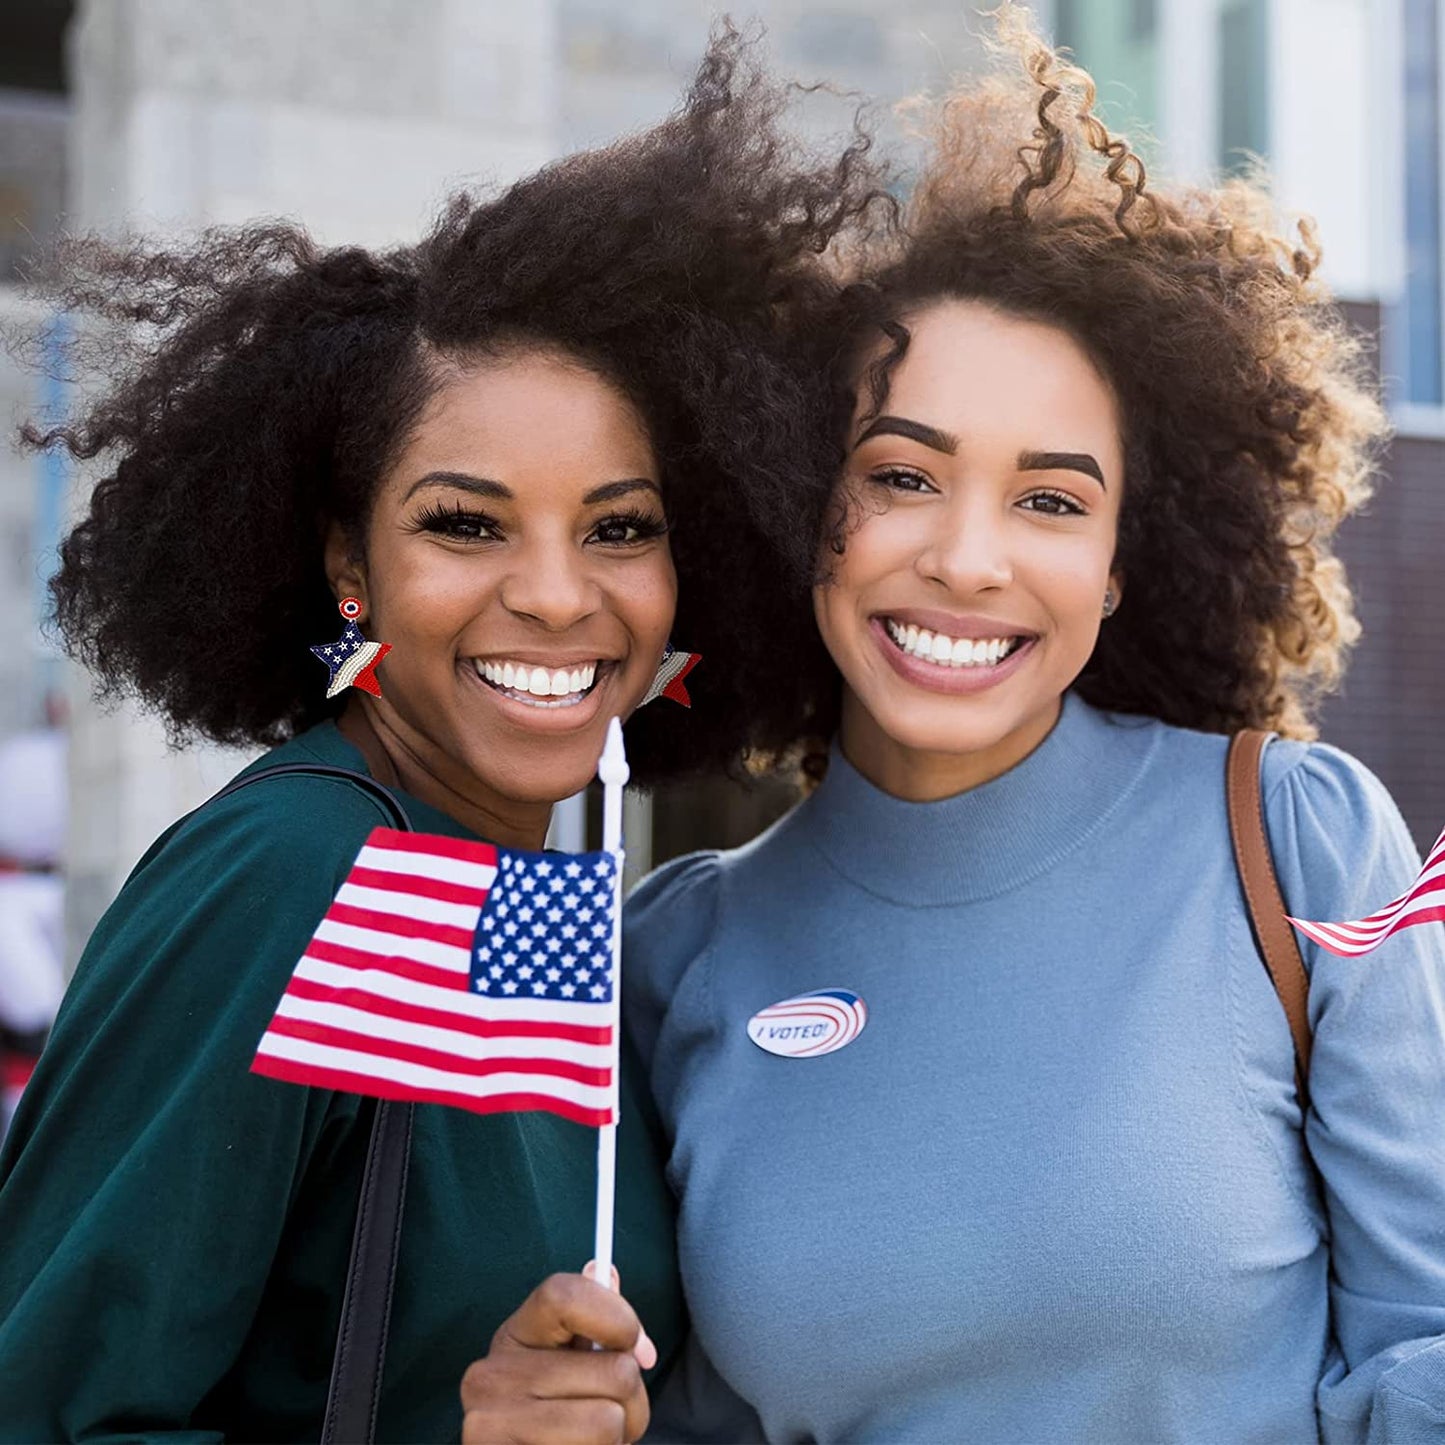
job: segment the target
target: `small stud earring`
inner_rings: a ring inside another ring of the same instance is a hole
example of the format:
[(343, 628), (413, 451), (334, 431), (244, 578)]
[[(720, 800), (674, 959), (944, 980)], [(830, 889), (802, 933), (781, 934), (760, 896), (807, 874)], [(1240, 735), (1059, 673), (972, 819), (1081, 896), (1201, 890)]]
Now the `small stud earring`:
[(1102, 612), (1103, 619), (1111, 618), (1117, 609), (1118, 601), (1115, 591), (1111, 588), (1104, 593)]
[(311, 651), (328, 667), (330, 675), (326, 698), (332, 699), (351, 686), (378, 698), (382, 696), (380, 685), (375, 675), (375, 669), (391, 649), (391, 644), (369, 641), (362, 634), (357, 624), (364, 611), (362, 602), (358, 598), (347, 596), (340, 601), (337, 608), (347, 623), (343, 633), (334, 643), (310, 647)]
[(701, 660), (701, 654), (677, 651), (669, 641), (653, 680), (638, 707), (644, 706), (661, 696), (685, 706), (691, 708), (691, 700), (685, 685), (685, 679)]

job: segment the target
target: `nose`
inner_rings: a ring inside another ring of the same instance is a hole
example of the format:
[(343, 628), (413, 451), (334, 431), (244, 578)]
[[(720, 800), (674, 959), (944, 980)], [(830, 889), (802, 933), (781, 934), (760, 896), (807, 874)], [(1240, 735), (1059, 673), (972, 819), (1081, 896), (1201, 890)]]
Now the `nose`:
[(562, 631), (583, 620), (597, 610), (600, 604), (601, 591), (584, 557), (571, 539), (536, 543), (516, 553), (514, 566), (503, 580), (500, 595), (503, 605), (514, 614), (540, 624), (549, 630)]
[(917, 555), (916, 566), (921, 575), (961, 595), (1005, 588), (1013, 579), (1013, 568), (1006, 520), (983, 498), (961, 497), (947, 507), (932, 509), (924, 523), (928, 532)]

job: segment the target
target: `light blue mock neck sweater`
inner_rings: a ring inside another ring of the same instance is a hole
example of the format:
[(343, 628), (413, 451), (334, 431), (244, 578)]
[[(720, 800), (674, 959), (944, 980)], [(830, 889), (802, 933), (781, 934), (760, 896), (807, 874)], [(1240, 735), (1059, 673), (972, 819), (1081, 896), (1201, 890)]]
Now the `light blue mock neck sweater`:
[[(1052, 1444), (1056, 1442), (1389, 1445), (1445, 1440), (1445, 925), (1411, 928), (1365, 960), (1343, 961), (1305, 945), (1315, 1046), (1305, 1147), (1285, 1017), (1253, 944), (1230, 849), (1224, 803), (1225, 739), (1097, 712), (1070, 696), (1050, 738), (1006, 776), (938, 804), (900, 802), (876, 789), (836, 753), (820, 791), (747, 848), (681, 859), (646, 882), (627, 907), (625, 999), (673, 1145), (670, 1174), (681, 1201), (680, 1254), (696, 1335), (686, 1370), (657, 1403), (656, 1439)], [(1328, 746), (1275, 742), (1264, 756), (1266, 818), (1288, 906), (1306, 918), (1350, 919), (1385, 904), (1412, 880), (1419, 861), (1390, 798), (1362, 766)], [(852, 1044), (817, 1058), (775, 1057), (748, 1038), (750, 1016), (780, 999), (824, 988), (852, 989), (867, 1002), (868, 1023)]]

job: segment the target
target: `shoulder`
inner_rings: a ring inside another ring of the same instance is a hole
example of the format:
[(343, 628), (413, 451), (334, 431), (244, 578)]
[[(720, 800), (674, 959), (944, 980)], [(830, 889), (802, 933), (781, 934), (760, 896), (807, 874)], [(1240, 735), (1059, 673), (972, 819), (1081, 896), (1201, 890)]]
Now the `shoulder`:
[(243, 871), (255, 878), (271, 872), (280, 880), (302, 882), (331, 876), (340, 867), (342, 875), (372, 828), (392, 825), (392, 818), (381, 799), (365, 785), (334, 774), (285, 771), (298, 765), (339, 766), (328, 758), (311, 754), (298, 740), (274, 751), (241, 772), (227, 789), (186, 816), (159, 838), (135, 868), (127, 887), (154, 871), (213, 869), (225, 874)]
[(707, 948), (715, 927), (726, 868), (726, 855), (715, 850), (691, 854), (665, 864), (650, 875), (630, 895), (623, 910), (623, 934), (628, 951), (629, 978), (642, 982), (655, 979), (659, 988)]
[(625, 982), (624, 999), (635, 1040), (645, 1060), (649, 1059), (660, 1023), (685, 974), (708, 949), (716, 925), (728, 856), (715, 850), (683, 856), (658, 868), (633, 891), (623, 909), (623, 926)]
[(369, 832), (387, 821), (379, 802), (345, 779), (286, 774), (261, 780), (202, 806), (170, 830), (143, 859), (96, 927), (80, 960), (36, 1079), (38, 1109), (97, 1108), (102, 1094), (117, 1139), (127, 1138), (161, 1103), (240, 1130), (295, 1129), (314, 1114), (307, 1091), (281, 1089), (249, 1073), (255, 1049), (300, 958)]
[(390, 821), (380, 801), (343, 778), (298, 774), (261, 778), (232, 793), (209, 801), (172, 828), (144, 856), (96, 928), (76, 972), (76, 989), (83, 996), (112, 996), (153, 978), (180, 1007), (188, 1004), (230, 1015), (229, 1001), (240, 1005), (250, 1027), (250, 1016), (266, 1002), (272, 1005), (370, 831)]
[(716, 849), (689, 854), (666, 863), (647, 876), (628, 897), (624, 913), (624, 927), (628, 934), (640, 939), (648, 937), (660, 927), (669, 928), (691, 921), (694, 934), (701, 914), (715, 914), (726, 855)]
[[(1261, 768), (1261, 787), (1270, 846), (1286, 905), (1292, 916), (1315, 920), (1342, 921), (1364, 917), (1386, 905), (1410, 886), (1420, 867), (1419, 853), (1398, 808), (1380, 780), (1359, 760), (1328, 744), (1280, 740), (1266, 748)], [(1336, 982), (1348, 992), (1394, 958), (1437, 947), (1436, 930), (1414, 928), (1384, 943), (1374, 957), (1374, 966), (1362, 969), (1357, 961), (1338, 960), (1301, 936), (1301, 949), (1313, 982), (1324, 987)]]
[(1266, 748), (1261, 766), (1261, 788), (1267, 825), (1273, 849), (1321, 888), (1333, 877), (1357, 876), (1382, 868), (1412, 875), (1420, 860), (1401, 814), (1387, 789), (1365, 764), (1332, 745), (1279, 739)]

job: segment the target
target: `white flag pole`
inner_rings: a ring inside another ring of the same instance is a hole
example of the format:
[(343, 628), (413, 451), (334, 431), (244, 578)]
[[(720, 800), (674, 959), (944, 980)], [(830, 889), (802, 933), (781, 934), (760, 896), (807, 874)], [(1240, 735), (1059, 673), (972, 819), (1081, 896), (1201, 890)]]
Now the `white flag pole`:
[(624, 860), (622, 833), (623, 789), (630, 776), (619, 719), (611, 719), (604, 748), (597, 772), (604, 789), (603, 826), (603, 849), (614, 856), (614, 890), (611, 946), (612, 956), (611, 1001), (609, 1011), (611, 1028), (612, 1120), (599, 1128), (596, 1215), (594, 1253), (598, 1281), (607, 1287), (611, 1281), (614, 1225), (616, 1138), (620, 1093), (621, 907)]

